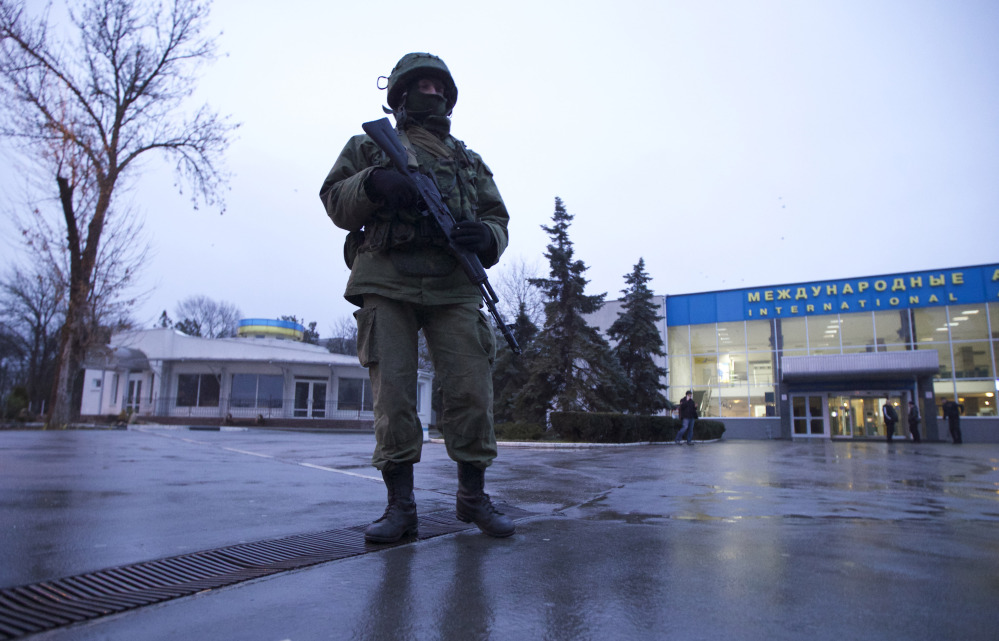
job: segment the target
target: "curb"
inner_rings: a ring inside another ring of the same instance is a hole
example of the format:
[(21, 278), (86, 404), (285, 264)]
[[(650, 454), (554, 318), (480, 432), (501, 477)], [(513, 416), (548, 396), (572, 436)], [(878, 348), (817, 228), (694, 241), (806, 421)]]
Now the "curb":
[[(671, 446), (682, 445), (670, 441), (648, 442), (614, 443), (587, 443), (516, 441), (497, 441), (497, 445), (501, 447), (510, 447), (542, 449), (577, 449), (600, 448), (616, 448), (638, 446)], [(428, 442), (436, 444), (446, 444), (443, 438), (431, 438)], [(718, 443), (722, 439), (714, 439), (705, 441), (693, 441), (698, 444)]]

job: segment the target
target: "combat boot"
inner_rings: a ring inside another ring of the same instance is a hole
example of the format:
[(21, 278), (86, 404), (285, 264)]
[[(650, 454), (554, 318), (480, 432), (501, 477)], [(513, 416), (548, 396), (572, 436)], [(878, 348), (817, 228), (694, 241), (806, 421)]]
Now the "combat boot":
[(484, 470), (468, 463), (458, 463), (459, 488), (457, 493), (456, 508), (456, 516), (462, 522), (473, 523), (483, 532), (491, 536), (500, 538), (510, 536), (515, 533), (515, 526), (513, 521), (495, 508), (488, 495), (484, 493)]
[(376, 543), (392, 543), (398, 541), (405, 536), (416, 536), (418, 529), (418, 520), (414, 492), (413, 464), (390, 464), (389, 468), (382, 471), (383, 480), (387, 488), (388, 505), (382, 517), (370, 524), (364, 531), (366, 541)]

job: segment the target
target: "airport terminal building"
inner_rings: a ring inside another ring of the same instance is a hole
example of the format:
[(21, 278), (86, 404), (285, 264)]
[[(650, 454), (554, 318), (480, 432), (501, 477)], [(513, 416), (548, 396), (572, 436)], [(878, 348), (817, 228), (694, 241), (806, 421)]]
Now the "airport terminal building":
[(940, 403), (955, 396), (965, 409), (961, 424), (966, 442), (999, 442), (999, 418), (995, 409), (999, 384), (999, 264), (986, 265), (671, 296), (665, 296), (664, 307), (670, 401), (691, 389), (704, 417), (718, 417), (726, 424), (726, 436), (738, 438), (833, 439), (885, 438), (881, 409), (886, 402), (895, 405), (901, 414), (895, 436), (907, 437), (907, 401), (915, 400), (923, 417), (921, 432), (931, 440), (950, 438), (940, 416)]

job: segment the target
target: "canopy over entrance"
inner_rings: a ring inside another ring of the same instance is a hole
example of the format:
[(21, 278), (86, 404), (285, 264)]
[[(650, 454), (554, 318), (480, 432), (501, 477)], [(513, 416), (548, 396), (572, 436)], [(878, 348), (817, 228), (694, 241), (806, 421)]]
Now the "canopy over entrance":
[(911, 377), (931, 376), (939, 372), (939, 356), (937, 350), (904, 351), (805, 356), (786, 356), (781, 358), (781, 368), (782, 380), (788, 382), (824, 381), (862, 378), (869, 379), (895, 379)]

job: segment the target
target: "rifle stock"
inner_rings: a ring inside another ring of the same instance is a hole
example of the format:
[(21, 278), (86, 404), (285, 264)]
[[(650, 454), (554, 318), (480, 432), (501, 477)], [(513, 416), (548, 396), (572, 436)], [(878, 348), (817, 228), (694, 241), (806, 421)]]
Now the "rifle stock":
[(435, 221), (447, 240), (450, 248), (470, 281), (477, 286), (485, 304), (512, 351), (517, 354), (521, 354), (521, 348), (509, 328), (504, 322), (496, 306), (499, 300), (488, 280), (484, 267), (476, 254), (463, 247), (456, 245), (451, 239), (451, 232), (455, 224), (454, 218), (441, 197), (438, 187), (431, 178), (408, 166), (408, 153), (388, 119), (384, 118), (362, 124), (362, 129), (387, 155), (397, 170), (410, 180), (420, 196), (421, 213)]

